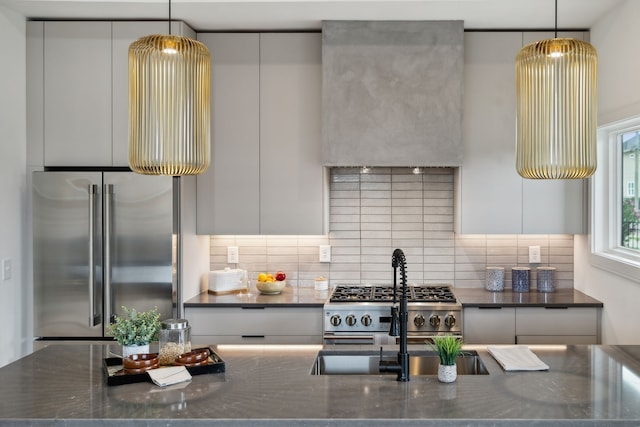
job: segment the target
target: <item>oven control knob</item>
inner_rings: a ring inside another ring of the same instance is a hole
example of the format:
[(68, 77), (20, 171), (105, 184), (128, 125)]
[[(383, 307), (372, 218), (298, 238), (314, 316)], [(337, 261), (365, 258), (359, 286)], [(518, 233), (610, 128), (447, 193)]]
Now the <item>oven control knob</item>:
[(361, 323), (365, 326), (370, 326), (372, 322), (370, 315), (366, 314), (361, 317)]
[(439, 315), (435, 314), (429, 317), (429, 322), (432, 327), (439, 327), (440, 325), (441, 320)]
[(341, 319), (339, 315), (335, 314), (331, 316), (330, 321), (331, 325), (334, 326), (339, 326), (341, 323)]
[(346, 322), (349, 326), (353, 326), (356, 324), (357, 320), (356, 321), (356, 316), (352, 314), (351, 314), (346, 317)]
[(425, 319), (423, 315), (421, 314), (419, 314), (414, 317), (414, 323), (416, 327), (421, 328), (425, 323)]
[(456, 325), (456, 319), (454, 315), (452, 314), (448, 314), (445, 318), (444, 322), (446, 327), (451, 328)]

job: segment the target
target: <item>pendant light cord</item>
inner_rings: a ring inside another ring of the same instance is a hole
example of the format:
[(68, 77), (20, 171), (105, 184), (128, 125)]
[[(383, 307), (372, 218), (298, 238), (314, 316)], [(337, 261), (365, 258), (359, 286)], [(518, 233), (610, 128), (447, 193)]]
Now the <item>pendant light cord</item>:
[(555, 0), (555, 33), (554, 38), (557, 38), (558, 36), (558, 0)]
[[(171, 0), (169, 0), (168, 4), (169, 20), (168, 25), (169, 23), (169, 35), (171, 35)], [(557, 0), (556, 1), (557, 3)]]

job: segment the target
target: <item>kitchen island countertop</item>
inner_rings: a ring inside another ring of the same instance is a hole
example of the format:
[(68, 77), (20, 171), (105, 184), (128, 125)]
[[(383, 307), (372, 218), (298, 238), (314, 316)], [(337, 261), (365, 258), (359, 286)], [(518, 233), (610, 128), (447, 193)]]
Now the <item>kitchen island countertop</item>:
[(194, 376), (191, 382), (165, 389), (146, 383), (112, 386), (105, 386), (101, 360), (107, 356), (110, 344), (81, 344), (76, 345), (51, 345), (0, 369), (0, 426), (202, 426), (343, 426), (374, 426), (378, 425), (433, 426), (475, 425), (482, 426), (531, 425), (534, 419), (537, 426), (639, 425), (640, 416), (640, 346), (573, 346), (531, 347), (541, 360), (550, 366), (550, 371), (526, 372), (505, 372), (483, 347), (476, 348), (490, 375), (459, 375), (456, 383), (440, 384), (435, 376), (412, 376), (409, 382), (397, 382), (394, 375), (353, 375), (319, 376), (309, 375), (318, 347), (256, 346), (213, 347), (226, 362), (226, 373)]

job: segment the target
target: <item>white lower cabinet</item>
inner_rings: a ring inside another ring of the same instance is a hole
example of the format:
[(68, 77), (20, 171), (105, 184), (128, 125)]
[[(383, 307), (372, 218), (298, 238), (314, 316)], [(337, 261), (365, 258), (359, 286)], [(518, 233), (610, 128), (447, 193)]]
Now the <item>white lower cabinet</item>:
[(598, 308), (588, 307), (528, 307), (526, 308), (517, 308), (515, 317), (516, 331), (516, 344), (596, 344), (600, 343), (599, 334)]
[(601, 335), (600, 328), (599, 309), (594, 307), (466, 307), (463, 310), (463, 333), (465, 343), (470, 344), (599, 344)]
[(466, 344), (514, 344), (516, 335), (515, 328), (515, 308), (505, 307), (472, 307), (463, 309), (463, 339)]
[(192, 343), (196, 345), (210, 344), (322, 344), (322, 336), (323, 314), (322, 307), (288, 307), (256, 306), (249, 305), (240, 307), (185, 307), (185, 315), (192, 329)]

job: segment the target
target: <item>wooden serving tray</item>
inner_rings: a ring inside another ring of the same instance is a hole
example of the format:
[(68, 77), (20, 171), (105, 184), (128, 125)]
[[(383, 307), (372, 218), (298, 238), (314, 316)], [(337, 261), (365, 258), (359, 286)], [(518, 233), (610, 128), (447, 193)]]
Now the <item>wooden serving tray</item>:
[[(103, 370), (105, 374), (105, 382), (110, 386), (128, 384), (142, 382), (152, 382), (150, 377), (147, 372), (136, 374), (126, 374), (123, 369), (122, 358), (117, 357), (103, 359)], [(225, 361), (209, 347), (210, 355), (207, 364), (203, 365), (187, 367), (188, 372), (193, 376), (197, 375), (219, 373), (225, 372)]]

